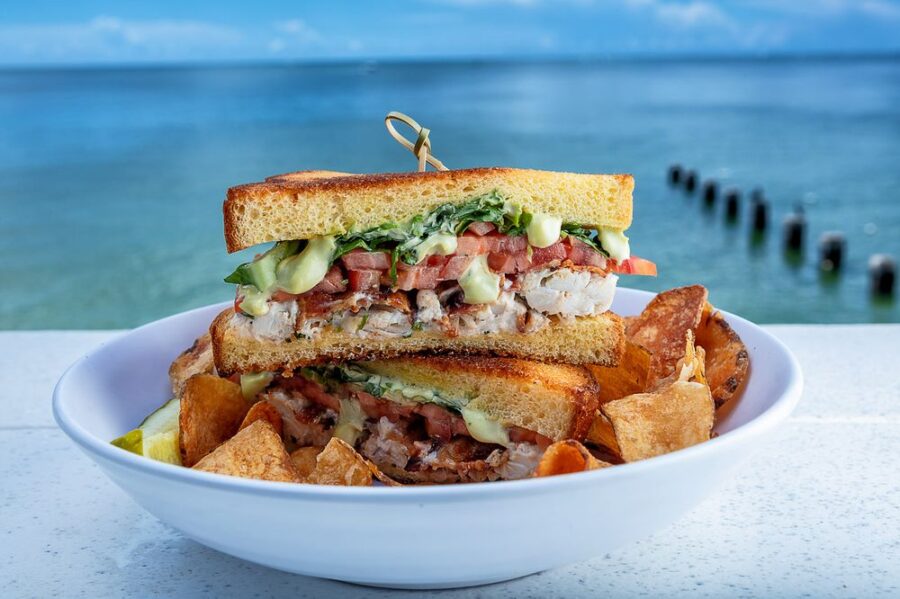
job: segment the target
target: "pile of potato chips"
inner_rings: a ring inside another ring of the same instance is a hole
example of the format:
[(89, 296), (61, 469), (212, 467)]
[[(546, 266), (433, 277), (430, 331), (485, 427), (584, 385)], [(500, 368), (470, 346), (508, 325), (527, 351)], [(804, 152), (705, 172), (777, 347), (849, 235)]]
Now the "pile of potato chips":
[(208, 373), (199, 373), (184, 381), (179, 418), (179, 442), (182, 465), (199, 470), (248, 478), (286, 482), (303, 482), (319, 484), (353, 486), (370, 486), (375, 478), (388, 485), (398, 484), (379, 471), (372, 463), (362, 457), (347, 443), (335, 436), (325, 447), (301, 447), (289, 454), (282, 440), (282, 419), (280, 413), (267, 401), (251, 402), (245, 399), (238, 384)]
[[(585, 443), (568, 439), (548, 446), (533, 475), (538, 477), (586, 471), (649, 458), (698, 444), (711, 438), (718, 408), (738, 395), (748, 374), (749, 354), (739, 337), (707, 301), (707, 290), (699, 285), (668, 290), (656, 296), (639, 316), (626, 318), (626, 347), (617, 367), (588, 366), (600, 385), (599, 408)], [(341, 439), (332, 438), (325, 447), (301, 447), (289, 453), (282, 440), (282, 420), (277, 408), (265, 401), (252, 402), (245, 399), (238, 384), (214, 375), (208, 339), (201, 338), (174, 362), (170, 371), (174, 392), (181, 397), (178, 425), (181, 464), (198, 470), (265, 480), (349, 486), (370, 486), (376, 481), (389, 486), (399, 485)]]

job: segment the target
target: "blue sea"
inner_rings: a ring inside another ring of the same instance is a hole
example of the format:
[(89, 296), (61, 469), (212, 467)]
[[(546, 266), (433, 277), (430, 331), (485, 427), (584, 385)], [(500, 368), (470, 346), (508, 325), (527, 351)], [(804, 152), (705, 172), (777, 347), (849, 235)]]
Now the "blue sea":
[[(867, 260), (872, 253), (900, 254), (900, 59), (816, 60), (751, 60), (365, 64), (0, 71), (0, 282), (0, 329), (126, 328), (233, 295), (222, 278), (251, 253), (225, 254), (220, 207), (227, 187), (298, 169), (329, 169), (354, 172), (414, 170), (414, 158), (386, 135), (382, 119), (389, 110), (406, 111), (432, 130), (433, 152), (449, 167), (496, 165), (590, 172), (630, 172), (636, 177), (632, 250), (660, 265), (658, 279), (623, 277), (622, 285), (658, 290), (695, 282), (708, 286), (713, 304), (760, 322), (899, 322), (899, 302), (873, 302), (868, 293)], [(726, 224), (721, 200), (708, 210), (700, 197), (666, 185), (666, 170), (677, 162), (744, 194), (739, 222)], [(844, 268), (835, 276), (822, 276), (817, 266), (817, 240), (824, 231), (842, 231), (848, 240)], [(805, 211), (809, 233), (804, 256), (789, 258), (782, 251), (781, 222), (798, 205)], [(748, 222), (748, 194), (761, 186), (771, 204), (769, 234), (754, 240)]]

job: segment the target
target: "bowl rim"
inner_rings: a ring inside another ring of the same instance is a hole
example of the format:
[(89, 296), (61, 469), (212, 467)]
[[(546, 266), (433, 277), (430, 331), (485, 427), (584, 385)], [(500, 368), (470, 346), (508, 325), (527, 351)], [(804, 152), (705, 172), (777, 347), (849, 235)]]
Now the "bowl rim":
[[(52, 395), (52, 410), (57, 426), (89, 455), (147, 475), (156, 476), (175, 482), (240, 493), (334, 501), (365, 502), (374, 499), (385, 502), (407, 503), (428, 500), (475, 500), (487, 497), (503, 497), (522, 493), (541, 494), (575, 489), (607, 479), (640, 477), (647, 471), (667, 467), (674, 462), (696, 459), (708, 453), (723, 450), (771, 430), (789, 416), (799, 401), (803, 386), (802, 372), (795, 356), (779, 339), (758, 325), (731, 313), (721, 311), (729, 322), (739, 322), (754, 329), (777, 351), (787, 367), (788, 375), (786, 384), (779, 397), (759, 415), (734, 429), (702, 443), (652, 458), (576, 474), (518, 480), (447, 485), (386, 487), (348, 487), (256, 480), (200, 471), (148, 459), (118, 448), (92, 434), (66, 409), (64, 397), (68, 378), (100, 349), (146, 329), (177, 318), (185, 317), (217, 307), (225, 308), (233, 302), (224, 302), (197, 308), (159, 319), (122, 333), (99, 345), (70, 365), (57, 382)], [(649, 299), (657, 294), (647, 291), (623, 288), (643, 299)]]

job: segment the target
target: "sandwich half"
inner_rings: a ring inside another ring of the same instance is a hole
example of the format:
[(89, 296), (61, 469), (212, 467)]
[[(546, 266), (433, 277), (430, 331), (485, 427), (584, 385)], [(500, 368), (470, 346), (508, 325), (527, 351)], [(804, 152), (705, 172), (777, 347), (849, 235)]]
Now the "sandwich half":
[(356, 175), (316, 171), (287, 174), (230, 189), (223, 208), (228, 252), (274, 241), (275, 245), (225, 278), (237, 286), (234, 309), (221, 313), (212, 326), (216, 364), (220, 372), (245, 372), (296, 368), (322, 362), (388, 358), (416, 352), (483, 353), (551, 362), (615, 365), (624, 343), (623, 321), (609, 312), (619, 273), (655, 274), (653, 264), (631, 256), (624, 230), (631, 224), (633, 179), (628, 175), (594, 175), (489, 168), (419, 173)]
[(324, 446), (333, 435), (342, 438), (394, 479), (406, 482), (443, 483), (520, 479), (530, 475), (546, 447), (556, 440), (585, 438), (597, 407), (597, 388), (593, 378), (583, 368), (510, 359), (414, 356), (400, 359), (301, 368), (290, 376), (265, 374), (242, 376), (242, 387), (257, 385), (253, 392), (276, 407), (282, 416), (286, 441), (301, 446)]

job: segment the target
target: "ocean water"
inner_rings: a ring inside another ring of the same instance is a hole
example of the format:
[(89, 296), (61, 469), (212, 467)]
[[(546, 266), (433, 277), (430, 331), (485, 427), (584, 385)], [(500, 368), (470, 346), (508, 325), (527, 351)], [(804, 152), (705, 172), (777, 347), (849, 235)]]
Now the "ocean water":
[[(395, 171), (415, 169), (414, 159), (387, 136), (381, 119), (390, 110), (406, 111), (431, 129), (434, 153), (450, 167), (497, 165), (591, 172), (630, 172), (636, 176), (632, 249), (659, 264), (659, 278), (624, 277), (620, 284), (655, 290), (696, 282), (708, 286), (713, 304), (760, 322), (900, 322), (898, 302), (872, 302), (868, 293), (867, 260), (871, 253), (886, 252), (900, 259), (900, 61), (886, 59), (548, 63), (392, 64), (29, 71), (0, 71), (0, 286), (0, 329), (128, 327), (233, 296), (222, 278), (251, 252), (227, 256), (222, 235), (221, 202), (228, 186), (291, 170)], [(721, 202), (709, 211), (700, 199), (667, 186), (665, 169), (676, 161), (745, 193), (739, 222), (726, 225)], [(836, 277), (823, 277), (816, 268), (817, 238), (827, 230), (842, 230), (849, 241), (844, 270)], [(781, 220), (796, 205), (803, 205), (810, 228), (804, 257), (789, 261), (781, 250)], [(752, 187), (763, 186), (772, 206), (769, 235), (753, 241), (749, 231), (747, 194)]]

